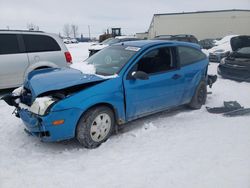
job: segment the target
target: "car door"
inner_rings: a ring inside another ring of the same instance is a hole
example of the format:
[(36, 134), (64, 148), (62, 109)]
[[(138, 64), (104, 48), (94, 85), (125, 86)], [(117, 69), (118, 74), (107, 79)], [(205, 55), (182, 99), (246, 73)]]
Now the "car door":
[(20, 85), (23, 83), (23, 79), (24, 73), (27, 68), (29, 65), (27, 54), (25, 52), (20, 40), (19, 36), (16, 34), (0, 34), (0, 88), (6, 88), (15, 87)]
[[(181, 71), (177, 65), (175, 48), (169, 47), (162, 47), (149, 50), (143, 54), (130, 70), (128, 72), (126, 77), (124, 77), (124, 84), (126, 103), (126, 115), (128, 120), (131, 120), (147, 114), (153, 113), (170, 107), (178, 105), (181, 99), (183, 92), (184, 82), (183, 84), (184, 79)], [(148, 80), (142, 80), (133, 78), (133, 74), (138, 71), (142, 71), (148, 75)]]

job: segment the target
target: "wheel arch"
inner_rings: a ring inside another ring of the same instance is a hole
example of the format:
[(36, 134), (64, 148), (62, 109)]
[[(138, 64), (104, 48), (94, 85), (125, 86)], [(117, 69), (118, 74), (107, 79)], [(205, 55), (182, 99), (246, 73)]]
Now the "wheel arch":
[(77, 132), (77, 127), (79, 122), (84, 115), (89, 111), (94, 108), (103, 106), (107, 107), (112, 110), (112, 111), (114, 115), (115, 123), (115, 128), (116, 130), (117, 126), (124, 123), (124, 121), (120, 120), (117, 110), (114, 106), (114, 105), (111, 104), (106, 102), (99, 102), (101, 103), (97, 103), (90, 106), (85, 110), (83, 112), (80, 116), (75, 127), (75, 136)]

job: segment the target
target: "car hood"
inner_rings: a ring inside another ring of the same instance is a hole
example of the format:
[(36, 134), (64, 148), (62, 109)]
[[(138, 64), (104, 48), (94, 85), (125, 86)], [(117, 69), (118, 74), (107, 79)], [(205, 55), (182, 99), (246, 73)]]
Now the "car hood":
[(81, 85), (87, 84), (93, 82), (99, 82), (107, 79), (108, 78), (103, 78), (93, 74), (84, 74), (80, 71), (75, 69), (69, 68), (48, 68), (50, 69), (45, 69), (34, 71), (31, 72), (27, 77), (24, 83), (24, 87), (30, 90), (32, 94), (33, 99), (42, 94), (51, 91), (55, 91), (64, 89), (76, 86)]
[(240, 36), (238, 36), (231, 38), (230, 43), (233, 51), (236, 51), (240, 49), (241, 48), (246, 47), (250, 47), (250, 36), (244, 35)]

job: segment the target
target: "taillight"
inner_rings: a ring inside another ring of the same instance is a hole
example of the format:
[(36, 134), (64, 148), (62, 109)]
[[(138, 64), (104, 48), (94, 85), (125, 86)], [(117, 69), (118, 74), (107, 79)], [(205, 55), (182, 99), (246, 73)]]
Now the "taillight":
[(66, 62), (72, 64), (72, 57), (70, 53), (71, 52), (65, 52), (64, 55), (65, 53)]

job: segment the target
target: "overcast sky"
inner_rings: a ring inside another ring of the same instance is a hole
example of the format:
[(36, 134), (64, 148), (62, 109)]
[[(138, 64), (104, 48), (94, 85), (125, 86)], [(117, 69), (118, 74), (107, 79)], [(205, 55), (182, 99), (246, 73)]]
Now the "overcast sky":
[(104, 32), (107, 28), (114, 27), (122, 27), (122, 34), (133, 34), (137, 32), (142, 32), (147, 31), (154, 13), (165, 13), (182, 12), (226, 9), (250, 9), (250, 0), (210, 0), (205, 1), (199, 0), (132, 0), (91, 0), (87, 1), (83, 0), (6, 0), (0, 0), (0, 29), (5, 29), (8, 27), (11, 29), (27, 29), (27, 24), (32, 23), (39, 26), (40, 30), (57, 33), (62, 32), (64, 23), (75, 24), (79, 26), (79, 33), (83, 33), (84, 37), (88, 35), (88, 24), (90, 27), (92, 36), (96, 36)]

